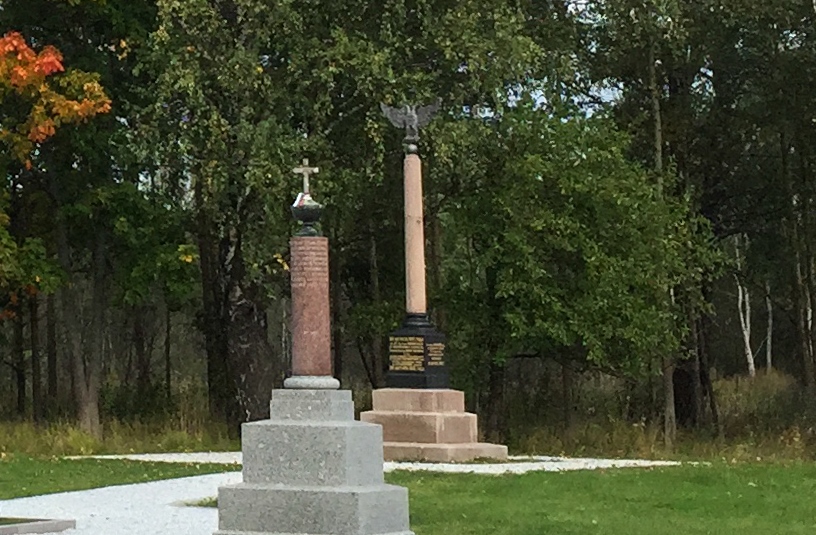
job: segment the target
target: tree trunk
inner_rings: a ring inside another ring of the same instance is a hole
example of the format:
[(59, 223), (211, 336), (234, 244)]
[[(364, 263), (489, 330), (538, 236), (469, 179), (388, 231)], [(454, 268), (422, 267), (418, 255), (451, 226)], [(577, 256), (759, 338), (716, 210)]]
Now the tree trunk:
[(81, 429), (95, 438), (101, 438), (102, 434), (99, 405), (99, 397), (106, 330), (107, 304), (107, 272), (106, 268), (107, 242), (106, 232), (103, 230), (97, 233), (92, 256), (91, 323), (88, 338), (89, 343), (84, 355), (74, 355), (74, 373), (78, 391), (78, 418)]
[(333, 241), (334, 247), (331, 248), (335, 254), (332, 254), (329, 262), (330, 274), (330, 297), (332, 324), (331, 328), (332, 332), (333, 372), (334, 377), (343, 384), (343, 367), (344, 345), (342, 318), (342, 267), (340, 261), (341, 255), (337, 253), (338, 241), (335, 237)]
[(72, 338), (72, 370), (78, 423), (81, 430), (96, 438), (101, 438), (102, 434), (99, 409), (99, 390), (101, 377), (101, 362), (104, 339), (104, 324), (106, 304), (104, 294), (104, 254), (106, 246), (103, 236), (99, 233), (92, 257), (92, 271), (91, 324), (88, 334), (88, 344), (86, 348), (81, 347), (79, 335), (82, 325), (78, 310), (71, 310), (81, 302), (81, 297), (76, 291), (66, 292), (63, 296), (63, 317), (75, 316), (76, 320), (70, 322), (66, 321), (66, 328), (70, 330), (77, 329), (76, 332), (66, 334)]
[(664, 398), (664, 439), (665, 445), (668, 450), (672, 450), (674, 446), (676, 435), (676, 420), (675, 403), (673, 375), (675, 370), (675, 366), (674, 359), (670, 356), (665, 356), (662, 362)]
[(269, 418), (271, 392), (275, 375), (274, 354), (267, 337), (267, 318), (264, 306), (258, 304), (258, 289), (254, 287), (247, 289), (236, 283), (231, 293), (230, 302), (230, 320), (228, 324), (228, 357), (233, 373), (232, 379), (236, 389), (239, 412), (237, 420), (230, 422), (230, 427), (236, 428), (240, 423), (265, 419)]
[(42, 421), (45, 413), (42, 392), (42, 373), (41, 369), (39, 335), (39, 305), (38, 296), (35, 294), (29, 297), (29, 310), (30, 318), (29, 322), (30, 334), (32, 379), (32, 412), (34, 420), (38, 423)]
[[(497, 345), (493, 339), (489, 339), (485, 347), (487, 356), (489, 360), (488, 373), (488, 385), (486, 434), (489, 441), (499, 443), (504, 442), (504, 404), (505, 364), (496, 361), (495, 356), (497, 349)], [(497, 329), (501, 325), (500, 312), (501, 308), (497, 294), (497, 286), (499, 267), (495, 265), (489, 265), (485, 271), (485, 279), (487, 294), (494, 325)]]
[(803, 265), (804, 247), (800, 233), (801, 217), (800, 196), (794, 188), (789, 161), (790, 147), (785, 130), (779, 132), (779, 141), (782, 183), (786, 187), (788, 198), (788, 222), (789, 226), (787, 234), (794, 253), (794, 296), (796, 311), (796, 325), (802, 365), (802, 381), (807, 389), (812, 393), (816, 387), (816, 370), (814, 364), (810, 327), (807, 319), (813, 315), (808, 310), (809, 301), (807, 285), (804, 279)]
[(569, 432), (572, 427), (573, 384), (574, 380), (572, 371), (567, 365), (563, 364), (561, 366), (562, 394), (563, 412), (563, 424), (565, 435)]
[(766, 372), (770, 372), (773, 366), (772, 361), (773, 324), (773, 310), (770, 291), (770, 282), (766, 280), (765, 287), (765, 299), (767, 315), (766, 342)]
[(136, 365), (137, 372), (136, 379), (136, 385), (137, 399), (145, 400), (150, 394), (152, 380), (151, 379), (152, 374), (150, 353), (147, 348), (146, 319), (146, 310), (144, 306), (136, 306), (133, 310), (133, 345), (135, 353)]
[(207, 375), (209, 412), (212, 419), (227, 423), (236, 421), (238, 417), (235, 388), (228, 365), (228, 349), (227, 328), (229, 318), (226, 310), (227, 304), (226, 284), (220, 267), (217, 240), (213, 231), (213, 224), (207, 214), (208, 209), (204, 189), (204, 179), (194, 181), (194, 197), (196, 205), (196, 229), (200, 258), (203, 309), (201, 327), (204, 335), (207, 358)]
[(61, 194), (57, 177), (50, 173), (47, 177), (49, 191), (56, 204), (57, 216), (55, 226), (55, 233), (58, 259), (61, 267), (68, 276), (67, 283), (61, 292), (60, 301), (64, 338), (67, 344), (70, 361), (72, 388), (76, 405), (78, 423), (81, 430), (97, 438), (101, 438), (101, 426), (99, 412), (99, 391), (104, 334), (101, 330), (105, 315), (105, 303), (103, 294), (104, 272), (104, 256), (106, 245), (103, 232), (96, 233), (96, 242), (92, 255), (92, 275), (93, 293), (92, 300), (93, 318), (87, 351), (83, 351), (81, 341), (83, 325), (81, 315), (82, 297), (77, 289), (72, 262), (71, 248), (68, 239), (67, 223), (61, 211)]
[(700, 362), (701, 372), (700, 377), (704, 388), (708, 397), (711, 416), (716, 435), (719, 439), (723, 439), (724, 435), (719, 416), (717, 402), (710, 375), (710, 364), (708, 358), (708, 337), (710, 321), (705, 315), (701, 320), (701, 327), (699, 332), (700, 344)]
[(48, 397), (48, 412), (53, 415), (57, 413), (59, 392), (58, 389), (58, 370), (57, 347), (57, 311), (56, 296), (53, 294), (49, 294), (46, 299), (46, 319), (47, 323), (46, 338), (47, 391)]
[[(383, 356), (387, 351), (387, 346), (383, 350), (383, 342), (385, 338), (381, 333), (374, 333), (370, 336), (357, 336), (357, 346), (361, 361), (372, 389), (383, 388), (386, 369)], [(371, 301), (375, 306), (381, 302), (381, 296), (379, 276), (379, 267), (376, 236), (377, 230), (376, 222), (371, 218), (368, 225), (369, 233), (369, 248), (368, 252), (369, 272), (369, 283), (371, 291)]]
[[(653, 36), (649, 45), (648, 58), (648, 65), (649, 85), (653, 116), (654, 163), (657, 179), (659, 194), (663, 196), (663, 134), (661, 100), (661, 89), (658, 83), (656, 67), (656, 43)], [(676, 422), (673, 375), (675, 368), (674, 357), (670, 355), (663, 355), (661, 364), (664, 394), (664, 437), (665, 445), (668, 450), (673, 448), (676, 431)], [(673, 289), (669, 289), (674, 302)]]
[(437, 327), (444, 332), (447, 320), (444, 308), (438, 306), (438, 296), (444, 284), (442, 267), (443, 253), (443, 244), (442, 225), (438, 214), (434, 214), (430, 217), (431, 233), (430, 264), (431, 299), (436, 302), (431, 308), (434, 314), (434, 319)]
[(801, 268), (804, 274), (803, 286), (805, 298), (805, 311), (807, 334), (806, 338), (809, 354), (809, 358), (806, 363), (809, 368), (808, 373), (813, 375), (810, 389), (812, 395), (816, 389), (816, 348), (813, 343), (816, 338), (816, 324), (813, 317), (813, 308), (816, 297), (816, 268), (813, 248), (816, 237), (813, 228), (813, 208), (812, 185), (809, 160), (809, 144), (804, 139), (803, 133), (797, 128), (794, 134), (794, 143), (795, 149), (792, 153), (797, 159), (798, 164), (797, 169), (800, 182), (801, 194), (798, 198), (799, 204), (796, 216), (799, 232), (800, 254)]
[[(386, 357), (388, 349), (385, 333), (375, 333), (371, 340), (371, 353), (372, 357), (371, 368), (373, 375), (372, 388), (382, 388), (385, 384), (385, 375), (387, 367)], [(369, 257), (369, 264), (370, 280), (372, 295), (372, 303), (377, 304), (382, 302), (380, 282), (380, 274), (378, 257), (377, 234), (377, 225), (373, 218), (369, 222), (369, 234), (370, 238)]]
[(166, 307), (165, 328), (164, 353), (165, 369), (165, 396), (167, 401), (171, 400), (172, 396), (171, 373), (172, 373), (171, 352), (171, 339), (172, 317), (172, 312), (170, 307)]
[(486, 428), (486, 437), (488, 442), (499, 443), (503, 443), (505, 439), (504, 420), (504, 397), (505, 365), (492, 360), (489, 366), (488, 405)]
[(362, 337), (358, 337), (356, 344), (360, 360), (372, 389), (377, 389), (375, 373), (371, 366), (370, 360), (365, 357), (371, 352), (366, 351), (366, 347)]
[[(738, 273), (735, 276), (737, 286), (738, 306), (739, 318), (743, 341), (744, 354), (746, 359), (749, 377), (755, 377), (756, 373), (755, 360), (751, 344), (751, 313), (750, 296), (748, 287), (741, 282), (740, 277), (742, 269), (742, 261), (740, 236), (737, 236), (735, 240), (735, 251), (736, 265)], [(745, 246), (747, 250), (747, 237)]]
[[(795, 255), (794, 261), (797, 307), (798, 332), (803, 364), (804, 384), (809, 390), (813, 390), (816, 385), (816, 371), (814, 368), (814, 362), (810, 334), (809, 321), (812, 316), (812, 312), (809, 299), (807, 295), (808, 290), (804, 278), (801, 262), (801, 255), (797, 244), (797, 249)], [(794, 232), (794, 239), (798, 242), (798, 233)]]
[(16, 314), (14, 318), (13, 355), (16, 390), (16, 410), (17, 416), (21, 419), (26, 418), (27, 402), (27, 368), (25, 356), (24, 325), (23, 307), (19, 304), (16, 308)]
[(692, 357), (691, 364), (693, 405), (692, 410), (693, 425), (697, 427), (701, 425), (703, 421), (704, 391), (701, 374), (701, 356), (702, 349), (701, 345), (700, 322), (689, 313), (689, 322), (692, 339)]
[(661, 196), (663, 192), (663, 133), (661, 103), (661, 90), (657, 80), (655, 49), (657, 48), (653, 37), (649, 48), (648, 61), (649, 85), (653, 115), (654, 153), (654, 164), (657, 175), (658, 186)]
[(227, 351), (228, 365), (232, 375), (228, 378), (235, 387), (238, 412), (229, 423), (231, 429), (239, 432), (241, 423), (269, 418), (269, 405), (277, 361), (268, 339), (266, 308), (262, 298), (263, 293), (261, 288), (254, 284), (246, 281), (246, 269), (243, 256), (241, 235), (235, 230), (228, 242), (223, 243), (225, 248), (223, 272), (229, 273), (226, 329), (227, 333)]

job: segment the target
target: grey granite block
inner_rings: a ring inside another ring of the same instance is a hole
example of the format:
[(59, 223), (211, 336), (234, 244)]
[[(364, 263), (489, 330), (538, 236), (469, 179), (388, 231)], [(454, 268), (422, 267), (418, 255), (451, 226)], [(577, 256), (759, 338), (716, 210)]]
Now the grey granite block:
[(317, 487), (263, 486), (243, 483), (219, 488), (219, 534), (232, 531), (277, 534), (338, 535), (382, 535), (396, 533), (409, 533), (407, 489), (390, 485), (321, 488)]
[(219, 530), (215, 535), (413, 535), (409, 526), (407, 489), (384, 484), (382, 426), (355, 421), (350, 391), (316, 390), (273, 390), (270, 420), (249, 423), (242, 426), (243, 483), (219, 489)]
[(288, 389), (306, 389), (310, 390), (321, 389), (326, 389), (335, 390), (340, 388), (340, 382), (336, 378), (329, 376), (292, 376), (284, 380), (284, 387)]
[(354, 407), (350, 390), (273, 390), (270, 405), (270, 420), (279, 420), (341, 421), (354, 420)]
[(51, 533), (56, 533), (76, 528), (76, 521), (72, 520), (29, 520), (24, 523), (16, 524), (12, 524), (0, 526), (0, 535), (42, 534)]
[(327, 485), (375, 485), (383, 482), (383, 461), (382, 428), (376, 425), (353, 421), (271, 421), (267, 420), (245, 424), (242, 429), (243, 471), (244, 483), (286, 484), (298, 486)]

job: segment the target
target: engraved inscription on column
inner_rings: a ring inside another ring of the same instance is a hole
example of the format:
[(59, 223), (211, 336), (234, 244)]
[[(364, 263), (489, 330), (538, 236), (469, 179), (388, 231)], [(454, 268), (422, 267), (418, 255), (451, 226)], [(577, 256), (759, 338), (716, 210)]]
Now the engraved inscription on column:
[(389, 341), (390, 367), (391, 371), (403, 371), (420, 372), (424, 371), (425, 347), (423, 336), (390, 336)]
[(436, 343), (431, 343), (427, 344), (428, 361), (427, 366), (444, 366), (444, 356), (445, 344), (440, 342)]
[(293, 264), (291, 270), (291, 284), (293, 288), (300, 288), (312, 284), (328, 284), (328, 263), (326, 243), (322, 240), (302, 239), (304, 240), (294, 240), (292, 247), (292, 254)]

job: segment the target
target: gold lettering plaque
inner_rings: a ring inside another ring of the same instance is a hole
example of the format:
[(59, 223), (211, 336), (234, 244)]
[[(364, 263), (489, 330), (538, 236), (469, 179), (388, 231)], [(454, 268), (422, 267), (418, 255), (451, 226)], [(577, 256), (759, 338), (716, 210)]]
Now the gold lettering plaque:
[(423, 336), (390, 336), (389, 341), (390, 371), (403, 371), (420, 372), (424, 371), (425, 349)]
[(431, 343), (427, 344), (428, 358), (428, 366), (444, 366), (444, 356), (445, 344), (440, 342), (435, 343)]

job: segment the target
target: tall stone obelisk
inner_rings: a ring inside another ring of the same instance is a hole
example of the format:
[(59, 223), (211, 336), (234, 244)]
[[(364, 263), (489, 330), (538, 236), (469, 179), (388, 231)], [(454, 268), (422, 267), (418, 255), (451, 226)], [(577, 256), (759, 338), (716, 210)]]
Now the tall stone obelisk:
[(384, 436), (384, 458), (390, 461), (467, 461), (479, 458), (507, 459), (507, 446), (478, 442), (477, 415), (465, 412), (464, 392), (449, 389), (449, 379), (445, 358), (445, 336), (431, 324), (427, 311), (425, 276), (425, 251), (422, 182), (422, 163), (418, 153), (419, 129), (427, 124), (439, 106), (435, 105), (420, 107), (408, 105), (396, 109), (382, 104), (381, 109), (395, 127), (405, 128), (404, 187), (405, 234), (406, 314), (403, 326), (389, 335), (389, 367), (386, 377), (386, 388), (373, 391), (373, 410), (361, 414), (361, 420), (382, 425)]
[(444, 357), (445, 336), (434, 327), (430, 321), (427, 309), (422, 164), (418, 149), (419, 129), (428, 123), (438, 108), (438, 104), (419, 107), (407, 105), (397, 109), (382, 105), (381, 109), (395, 126), (405, 128), (404, 149), (404, 217), (406, 312), (402, 327), (389, 336), (389, 366), (386, 376), (386, 386), (396, 388), (447, 388), (449, 384), (448, 372)]
[(270, 408), (271, 419), (242, 425), (243, 483), (219, 488), (219, 535), (410, 535), (407, 489), (384, 484), (382, 427), (355, 421), (351, 391), (340, 390), (331, 368), (328, 240), (315, 228), (323, 208), (309, 194), (309, 176), (319, 171), (305, 163), (293, 171), (304, 176), (304, 189), (292, 207), (293, 216), (303, 224), (291, 241), (292, 341), (292, 376), (287, 379), (282, 390), (273, 390)]

